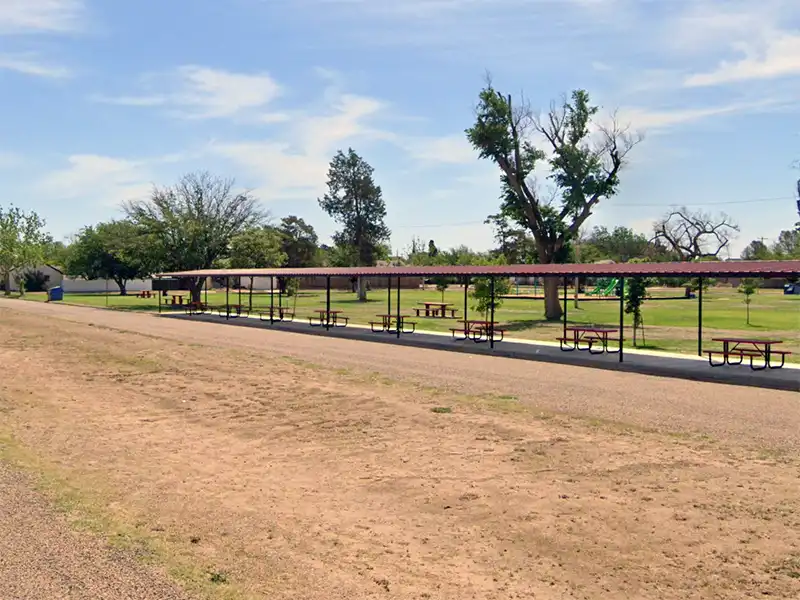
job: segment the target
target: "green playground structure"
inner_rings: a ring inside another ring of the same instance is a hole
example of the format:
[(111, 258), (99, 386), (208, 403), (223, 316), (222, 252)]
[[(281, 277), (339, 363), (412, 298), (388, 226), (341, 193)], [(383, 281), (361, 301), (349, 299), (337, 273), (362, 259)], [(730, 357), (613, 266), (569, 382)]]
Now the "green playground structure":
[(612, 295), (616, 295), (617, 289), (619, 285), (619, 280), (616, 278), (601, 278), (596, 283), (594, 289), (586, 294), (588, 296), (601, 296), (603, 297)]

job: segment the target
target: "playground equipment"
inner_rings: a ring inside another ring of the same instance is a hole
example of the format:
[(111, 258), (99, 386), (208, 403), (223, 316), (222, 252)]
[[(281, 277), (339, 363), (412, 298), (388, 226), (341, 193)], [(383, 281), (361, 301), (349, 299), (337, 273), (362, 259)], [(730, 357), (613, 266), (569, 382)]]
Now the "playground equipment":
[(612, 295), (619, 295), (619, 280), (616, 278), (601, 278), (596, 283), (594, 289), (586, 294), (588, 296), (599, 296), (604, 297)]

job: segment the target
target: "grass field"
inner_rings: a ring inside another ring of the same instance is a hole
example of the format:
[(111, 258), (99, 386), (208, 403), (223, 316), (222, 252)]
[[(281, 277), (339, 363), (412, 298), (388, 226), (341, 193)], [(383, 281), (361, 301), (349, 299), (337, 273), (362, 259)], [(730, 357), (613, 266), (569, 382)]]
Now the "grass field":
[[(716, 335), (739, 335), (758, 338), (775, 337), (784, 341), (785, 349), (794, 353), (790, 360), (800, 362), (800, 296), (784, 296), (780, 290), (761, 290), (752, 297), (750, 326), (746, 324), (746, 309), (742, 295), (732, 288), (709, 289), (704, 296), (703, 320), (705, 347), (711, 348), (717, 345), (710, 340)], [(651, 290), (653, 298), (644, 303), (645, 343), (639, 342), (639, 347), (653, 350), (690, 353), (697, 352), (698, 300), (674, 299), (658, 299), (680, 295), (682, 289)], [(562, 325), (543, 320), (543, 300), (523, 299), (505, 299), (496, 313), (496, 319), (506, 327), (510, 337), (553, 341), (559, 334)], [(372, 291), (366, 303), (358, 302), (353, 293), (333, 291), (331, 297), (332, 309), (343, 311), (354, 324), (366, 324), (388, 310), (387, 291)], [(570, 297), (567, 312), (569, 323), (617, 327), (619, 322), (619, 301), (579, 301), (579, 308), (575, 308)], [(157, 311), (158, 299), (143, 299), (127, 296), (96, 294), (66, 295), (65, 300), (70, 303), (137, 311)], [(325, 291), (301, 291), (297, 298), (282, 298), (282, 302), (296, 308), (298, 319), (325, 305)], [(401, 313), (411, 314), (421, 301), (441, 301), (442, 295), (434, 290), (401, 290)], [(422, 330), (446, 332), (456, 324), (451, 320), (420, 318), (417, 327)], [(452, 288), (444, 293), (444, 300), (459, 309), (459, 318), (463, 313), (464, 299), (463, 288)], [(270, 294), (256, 292), (253, 298), (254, 311), (270, 305)], [(225, 306), (225, 292), (216, 291), (208, 294), (209, 305)], [(632, 347), (631, 317), (625, 314), (627, 346)], [(27, 294), (28, 299), (42, 301), (46, 299), (44, 294)], [(392, 296), (392, 313), (396, 312), (396, 289)], [(238, 303), (238, 292), (231, 292), (231, 303)], [(248, 304), (248, 296), (246, 290), (242, 294), (242, 304)], [(468, 301), (468, 312), (474, 317), (471, 297)]]
[[(800, 597), (800, 496), (796, 493), (800, 460), (800, 409), (797, 394), (642, 376), (515, 360), (275, 332), (266, 344), (262, 330), (150, 319), (130, 312), (0, 301), (0, 365), (0, 462), (29, 474), (64, 522), (77, 531), (75, 554), (93, 558), (67, 567), (55, 539), (15, 482), (0, 478), (1, 500), (15, 496), (10, 519), (0, 519), (0, 551), (13, 559), (0, 561), (0, 597), (36, 600), (118, 598), (141, 600), (174, 598), (147, 586), (144, 593), (103, 592), (104, 581), (126, 579), (107, 563), (121, 557), (180, 583), (196, 600), (352, 600), (551, 599), (727, 600)], [(28, 561), (13, 560), (23, 549)]]

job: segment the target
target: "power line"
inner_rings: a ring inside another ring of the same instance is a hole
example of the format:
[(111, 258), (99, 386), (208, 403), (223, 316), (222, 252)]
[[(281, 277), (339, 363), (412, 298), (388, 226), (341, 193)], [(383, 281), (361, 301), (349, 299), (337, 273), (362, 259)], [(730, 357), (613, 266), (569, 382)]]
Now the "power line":
[[(712, 202), (679, 204), (682, 206), (710, 206), (733, 205), (772, 202), (790, 200), (795, 200), (795, 196), (782, 196), (778, 197), (760, 198), (755, 199)], [(471, 221), (452, 223), (426, 224), (419, 224), (397, 225), (393, 226), (394, 229), (416, 229), (435, 228), (454, 227), (485, 224), (484, 220), (478, 221)], [(622, 204), (603, 204), (602, 207), (615, 207), (626, 208), (649, 207), (669, 208), (679, 205), (675, 204), (666, 205), (662, 203), (624, 203)]]

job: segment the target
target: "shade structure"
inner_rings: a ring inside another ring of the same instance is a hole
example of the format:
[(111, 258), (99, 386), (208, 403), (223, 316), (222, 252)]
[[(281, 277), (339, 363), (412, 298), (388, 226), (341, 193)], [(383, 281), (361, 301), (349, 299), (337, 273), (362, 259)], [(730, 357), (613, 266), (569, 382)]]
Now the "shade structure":
[(474, 276), (492, 276), (574, 277), (578, 276), (617, 277), (653, 276), (666, 277), (778, 277), (787, 278), (800, 276), (800, 260), (770, 261), (745, 261), (732, 260), (724, 261), (641, 263), (593, 264), (522, 264), (500, 265), (434, 266), (399, 266), (329, 268), (325, 267), (311, 268), (211, 269), (178, 271), (158, 274), (156, 277), (389, 277)]

